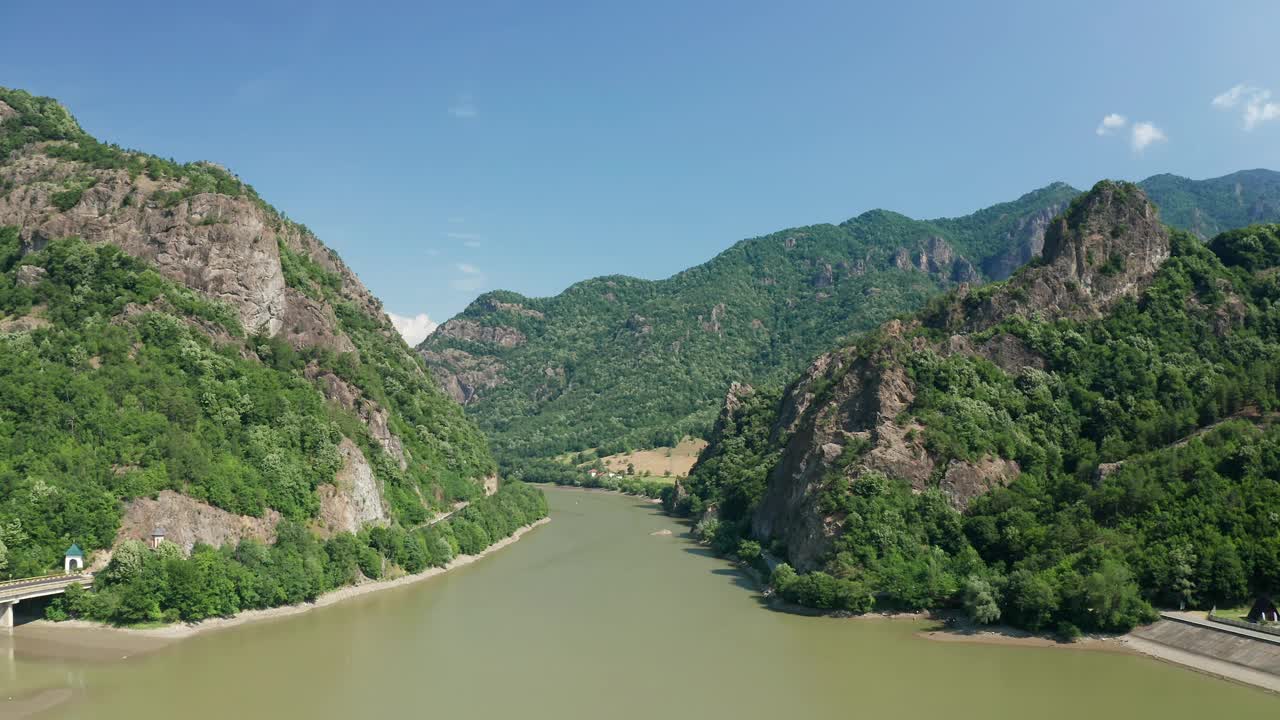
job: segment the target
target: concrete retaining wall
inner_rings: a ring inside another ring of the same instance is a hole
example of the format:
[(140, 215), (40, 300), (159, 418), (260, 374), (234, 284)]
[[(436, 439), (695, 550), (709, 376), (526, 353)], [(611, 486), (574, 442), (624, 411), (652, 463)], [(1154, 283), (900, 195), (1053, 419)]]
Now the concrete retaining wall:
[(1131, 635), (1177, 649), (1246, 667), (1280, 677), (1280, 644), (1245, 635), (1226, 625), (1211, 626), (1207, 621), (1195, 622), (1167, 615), (1164, 619), (1152, 625), (1132, 631)]

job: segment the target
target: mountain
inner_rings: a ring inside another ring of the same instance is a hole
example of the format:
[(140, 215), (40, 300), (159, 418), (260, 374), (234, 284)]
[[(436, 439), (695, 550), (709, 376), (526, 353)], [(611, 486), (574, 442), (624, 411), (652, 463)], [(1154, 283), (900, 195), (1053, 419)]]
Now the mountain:
[(723, 552), (777, 563), (772, 583), (791, 602), (828, 609), (964, 607), (974, 619), (1072, 635), (1084, 630), (1123, 631), (1149, 618), (1155, 606), (1225, 607), (1280, 587), (1280, 429), (1273, 425), (1280, 396), (1280, 225), (1253, 226), (1219, 235), (1209, 243), (1165, 224), (1140, 186), (1103, 181), (1077, 200), (1046, 228), (1043, 255), (1003, 282), (957, 288), (911, 318), (895, 320), (816, 360), (784, 390), (734, 385), (723, 405), (709, 444), (690, 473), (664, 499), (669, 510), (698, 518), (698, 531)]
[(1280, 173), (1263, 169), (1253, 169), (1234, 173), (1218, 178), (1196, 181), (1169, 174), (1155, 175), (1139, 184), (1160, 209), (1163, 220), (1171, 225), (1191, 231), (1203, 240), (1225, 231), (1257, 223), (1275, 222), (1280, 216)]
[[(165, 527), (170, 543), (184, 550), (291, 539), (275, 568), (308, 593), (356, 578), (353, 564), (336, 567), (315, 538), (330, 539), (352, 563), (358, 543), (405, 569), (448, 560), (436, 540), (408, 530), (460, 501), (473, 500), (472, 515), (500, 509), (480, 501), (496, 489), (496, 467), (481, 433), (434, 383), (420, 359), (402, 342), (376, 299), (341, 260), (305, 227), (287, 219), (230, 172), (209, 162), (182, 164), (98, 142), (57, 101), (0, 88), (0, 400), (0, 576), (21, 577), (60, 567), (62, 551), (74, 541), (104, 561), (111, 550)], [(237, 601), (241, 607), (297, 600), (302, 591), (280, 589)], [(169, 604), (148, 589), (136, 594), (156, 601), (134, 618), (91, 612), (115, 620), (156, 619)], [(234, 572), (253, 574), (242, 557)]]
[[(712, 425), (719, 401), (731, 381), (780, 382), (842, 337), (870, 329), (899, 314), (919, 310), (928, 299), (948, 289), (1002, 279), (1041, 254), (1046, 227), (1080, 192), (1065, 184), (1058, 183), (963, 217), (922, 221), (884, 210), (872, 210), (841, 224), (795, 228), (740, 242), (704, 264), (658, 282), (614, 275), (582, 282), (551, 298), (529, 298), (506, 291), (487, 293), (428, 337), (418, 348), (447, 391), (460, 402), (488, 435), (499, 457), (546, 457), (595, 447), (604, 455), (635, 448), (674, 445), (683, 434), (704, 435)], [(1260, 219), (1280, 220), (1280, 173), (1251, 171), (1204, 182), (1159, 175), (1142, 183), (1159, 206), (1170, 205), (1176, 226), (1194, 228), (1238, 227)], [(1234, 202), (1221, 194), (1230, 187)]]

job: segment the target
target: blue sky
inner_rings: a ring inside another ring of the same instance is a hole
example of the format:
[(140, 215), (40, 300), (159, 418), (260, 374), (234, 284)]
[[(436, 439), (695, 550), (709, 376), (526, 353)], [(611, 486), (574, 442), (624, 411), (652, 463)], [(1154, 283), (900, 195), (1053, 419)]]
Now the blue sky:
[(1164, 171), (1202, 179), (1253, 166), (1280, 169), (1280, 3), (1073, 2), (1069, 3), (897, 3), (878, 9), (842, 2), (581, 2), (249, 3), (98, 2), (59, 2), (56, 17), (41, 3), (8, 3), (0, 84), (60, 98), (97, 137), (183, 160), (210, 159), (227, 165), (337, 250), (395, 314), (444, 320), (484, 290), (498, 288), (545, 296), (587, 277), (618, 272), (657, 279), (704, 260), (740, 239), (800, 224), (840, 221), (876, 206), (924, 217), (962, 214), (1060, 179), (1082, 188), (1103, 177), (1138, 179)]

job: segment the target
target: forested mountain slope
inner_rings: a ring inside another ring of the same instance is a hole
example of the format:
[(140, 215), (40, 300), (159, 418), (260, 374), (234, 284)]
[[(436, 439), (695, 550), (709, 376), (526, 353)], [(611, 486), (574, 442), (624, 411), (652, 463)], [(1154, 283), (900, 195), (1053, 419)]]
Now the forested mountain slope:
[[(368, 528), (380, 527), (383, 554), (412, 565), (441, 553), (409, 528), (462, 500), (479, 498), (494, 488), (496, 467), (481, 433), (433, 382), (419, 357), (402, 342), (376, 300), (345, 265), (304, 227), (283, 217), (236, 177), (212, 163), (181, 164), (99, 143), (53, 100), (0, 88), (0, 388), (0, 577), (35, 575), (61, 565), (62, 551), (74, 541), (92, 552), (147, 535), (159, 524), (181, 550), (288, 538), (361, 536), (369, 549)], [(313, 549), (289, 553), (287, 564), (305, 561), (301, 577), (325, 571)]]
[(951, 292), (908, 321), (896, 320), (817, 360), (784, 391), (735, 385), (725, 402), (711, 441), (689, 477), (665, 499), (670, 510), (699, 517), (699, 529), (722, 551), (757, 560), (763, 547), (785, 562), (773, 579), (785, 598), (810, 606), (855, 610), (963, 605), (979, 622), (1004, 621), (1035, 630), (1124, 630), (1151, 616), (1151, 606), (1225, 606), (1280, 587), (1280, 431), (1272, 423), (1280, 389), (1280, 225), (1255, 226), (1218, 235), (1208, 245), (1187, 232), (1167, 228), (1139, 186), (1105, 181), (1077, 200), (1047, 230), (1043, 257), (1004, 282)]
[[(839, 225), (813, 225), (743, 241), (708, 262), (658, 282), (618, 276), (586, 280), (551, 298), (528, 298), (509, 292), (489, 292), (441, 327), (418, 348), (443, 384), (489, 435), (497, 453), (504, 457), (550, 456), (597, 446), (606, 454), (626, 449), (673, 444), (683, 435), (708, 432), (721, 397), (731, 381), (782, 381), (844, 336), (873, 328), (894, 316), (919, 309), (931, 297), (950, 288), (1002, 279), (1041, 253), (1045, 227), (1079, 192), (1061, 182), (965, 217), (920, 221), (883, 210), (870, 211)], [(1280, 174), (1252, 171), (1203, 182), (1161, 175), (1144, 182), (1156, 202), (1174, 207), (1175, 226), (1215, 229), (1280, 218)]]

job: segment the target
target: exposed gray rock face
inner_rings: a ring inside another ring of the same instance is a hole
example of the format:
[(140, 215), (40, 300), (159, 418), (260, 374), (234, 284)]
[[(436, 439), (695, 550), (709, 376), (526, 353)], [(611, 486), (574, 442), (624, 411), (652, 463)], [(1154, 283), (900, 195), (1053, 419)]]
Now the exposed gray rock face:
[(1005, 238), (1010, 249), (1004, 253), (991, 257), (983, 263), (983, 270), (992, 280), (1002, 280), (1008, 278), (1013, 272), (1041, 254), (1044, 244), (1044, 234), (1050, 222), (1067, 207), (1064, 203), (1057, 203), (1032, 214), (1021, 218), (1013, 229), (1006, 234)]
[(18, 268), (16, 279), (17, 283), (20, 287), (31, 288), (36, 287), (47, 275), (47, 271), (42, 267), (31, 265), (28, 265)]
[(956, 509), (962, 510), (977, 497), (997, 487), (1006, 485), (1016, 479), (1020, 473), (1020, 467), (1016, 461), (1001, 458), (987, 457), (976, 463), (954, 460), (949, 464), (940, 483), (940, 487)]
[(438, 352), (428, 350), (420, 351), (441, 386), (455, 401), (463, 405), (469, 404), (478, 398), (484, 391), (500, 385), (505, 381), (502, 375), (504, 364), (492, 356), (477, 356), (455, 348), (446, 348)]
[(948, 309), (946, 317), (932, 318), (930, 323), (972, 331), (989, 327), (1012, 315), (1036, 315), (1047, 318), (1062, 317), (1080, 319), (1100, 317), (1122, 298), (1136, 297), (1147, 287), (1160, 265), (1170, 257), (1170, 238), (1155, 209), (1139, 187), (1126, 183), (1103, 182), (1073, 204), (1069, 212), (1052, 223), (1046, 232), (1041, 264), (1027, 267), (994, 292), (974, 292), (965, 287)]
[(510, 348), (518, 346), (524, 343), (526, 339), (524, 334), (514, 328), (503, 326), (482, 325), (474, 320), (462, 318), (456, 318), (446, 322), (437, 329), (436, 333), (446, 337), (465, 340), (472, 342), (493, 344), (505, 348)]
[[(6, 197), (0, 197), (0, 224), (21, 226), (21, 239), (32, 249), (40, 249), (51, 240), (76, 235), (90, 242), (112, 242), (130, 254), (154, 263), (162, 274), (236, 308), (242, 325), (250, 332), (262, 328), (272, 335), (280, 331), (286, 308), (285, 285), (276, 244), (261, 210), (248, 199), (209, 194), (191, 197), (168, 209), (147, 200), (146, 182), (135, 184), (124, 171), (92, 171), (97, 184), (84, 191), (78, 204), (64, 213), (52, 208), (51, 196), (79, 171), (75, 164), (42, 156), (28, 157), (0, 169), (0, 175), (18, 184)], [(45, 172), (48, 182), (24, 182), (32, 171)], [(217, 224), (200, 224), (208, 216), (222, 219)], [(167, 185), (155, 185), (155, 190), (167, 189)]]
[[(907, 480), (918, 489), (925, 488), (936, 464), (924, 448), (922, 428), (914, 424), (903, 426), (896, 422), (897, 416), (914, 401), (915, 391), (904, 369), (893, 362), (888, 350), (864, 358), (843, 351), (822, 356), (785, 395), (774, 434), (787, 439), (782, 458), (769, 475), (766, 492), (752, 520), (752, 532), (760, 538), (779, 538), (787, 545), (790, 562), (800, 570), (817, 569), (846, 518), (824, 514), (820, 508), (820, 491), (830, 472), (839, 472), (851, 480), (871, 470)], [(845, 446), (853, 442), (869, 444), (869, 449), (849, 469), (836, 466)], [(903, 328), (896, 321), (889, 326), (890, 336), (900, 336)], [(821, 398), (814, 395), (815, 387), (827, 387)]]
[[(820, 506), (821, 492), (834, 473), (851, 484), (870, 471), (906, 481), (918, 492), (932, 487), (939, 472), (944, 474), (936, 484), (956, 509), (963, 509), (977, 496), (1015, 479), (1021, 471), (1015, 462), (990, 457), (976, 463), (952, 461), (942, 469), (940, 460), (924, 446), (924, 427), (914, 421), (902, 422), (899, 417), (914, 403), (916, 392), (898, 353), (924, 350), (945, 353), (981, 354), (958, 335), (944, 347), (905, 345), (905, 335), (911, 329), (894, 320), (884, 327), (885, 347), (867, 356), (853, 349), (822, 355), (784, 397), (774, 432), (778, 439), (786, 438), (782, 458), (769, 475), (767, 490), (753, 517), (752, 530), (757, 537), (782, 540), (788, 549), (788, 561), (802, 571), (819, 569), (848, 518), (823, 513)], [(851, 443), (868, 448), (846, 468), (839, 465), (845, 449)], [(821, 397), (815, 396), (814, 388), (825, 388)]]
[(346, 353), (355, 352), (356, 348), (349, 338), (339, 330), (339, 324), (332, 308), (316, 301), (291, 288), (285, 288), (285, 308), (280, 320), (280, 332), (296, 348), (311, 347), (325, 348), (336, 353)]
[(325, 535), (330, 536), (339, 532), (356, 532), (367, 524), (385, 524), (390, 518), (383, 501), (379, 483), (361, 449), (349, 439), (343, 438), (338, 449), (344, 462), (333, 483), (320, 485), (318, 489), (321, 502), (319, 521)]
[[(90, 170), (77, 163), (46, 156), (35, 145), (22, 150), (0, 167), (0, 180), (11, 182), (15, 187), (0, 199), (0, 225), (19, 225), (22, 240), (29, 249), (39, 249), (53, 239), (76, 235), (90, 242), (110, 242), (126, 252), (153, 263), (163, 275), (235, 308), (247, 332), (262, 330), (274, 336), (291, 323), (300, 326), (303, 332), (290, 332), (290, 339), (304, 345), (311, 342), (340, 351), (351, 351), (350, 341), (334, 340), (336, 324), (331, 318), (308, 320), (317, 314), (312, 302), (300, 294), (287, 292), (277, 240), (342, 278), (344, 294), (375, 316), (382, 314), (380, 305), (358, 279), (314, 238), (272, 217), (252, 199), (211, 193), (193, 195), (170, 206), (157, 201), (157, 193), (180, 190), (183, 186), (175, 180), (152, 181), (144, 175), (132, 179), (125, 170)], [(63, 212), (52, 205), (52, 196), (71, 184), (83, 183), (86, 177), (92, 181), (75, 206)], [(320, 326), (327, 323), (330, 332), (319, 332)]]
[(497, 312), (508, 312), (516, 315), (538, 319), (544, 319), (544, 315), (542, 312), (528, 308), (518, 303), (509, 303), (500, 301), (495, 298), (489, 298), (486, 303), (486, 307), (491, 310)]
[(704, 320), (702, 315), (698, 317), (703, 332), (720, 334), (722, 331), (721, 321), (724, 317), (727, 309), (725, 303), (719, 303), (712, 307), (709, 320)]
[(166, 541), (175, 543), (188, 554), (197, 542), (218, 547), (228, 544), (234, 546), (244, 539), (251, 538), (267, 544), (275, 541), (275, 529), (280, 519), (280, 514), (270, 509), (264, 518), (238, 515), (210, 506), (190, 497), (165, 489), (155, 498), (138, 498), (127, 502), (114, 546), (129, 538), (149, 542), (152, 531), (159, 527), (166, 531)]
[(318, 383), (326, 398), (355, 413), (365, 424), (370, 434), (392, 458), (396, 460), (402, 470), (408, 468), (408, 457), (401, 441), (389, 428), (387, 411), (373, 399), (366, 397), (362, 391), (330, 372), (323, 372), (313, 363), (304, 368), (306, 377)]
[[(125, 170), (86, 169), (83, 165), (45, 155), (40, 146), (28, 146), (0, 166), (0, 179), (14, 184), (14, 189), (0, 199), (0, 224), (18, 225), (28, 249), (38, 250), (54, 238), (78, 236), (89, 242), (110, 242), (132, 255), (155, 264), (163, 275), (235, 308), (246, 331), (274, 334), (313, 311), (300, 293), (288, 294), (280, 261), (278, 241), (313, 260), (343, 280), (343, 294), (374, 316), (381, 314), (381, 306), (355, 275), (318, 241), (295, 226), (279, 222), (247, 196), (234, 197), (211, 192), (194, 195), (169, 206), (156, 200), (156, 193), (182, 190), (183, 185), (172, 179), (131, 178)], [(87, 178), (93, 181), (73, 208), (62, 212), (52, 206), (51, 195)], [(321, 345), (337, 348), (344, 344), (319, 335)]]
[(967, 335), (951, 335), (944, 348), (937, 349), (942, 354), (963, 354), (987, 359), (1006, 372), (1015, 375), (1019, 374), (1028, 369), (1043, 370), (1046, 366), (1044, 358), (1030, 349), (1018, 337), (1005, 333), (999, 333), (975, 346)]
[[(921, 272), (936, 276), (945, 281), (960, 283), (976, 283), (982, 279), (973, 264), (966, 258), (956, 253), (953, 247), (942, 237), (928, 236), (913, 249), (901, 247), (895, 251), (891, 265), (900, 270)], [(860, 274), (863, 263), (859, 261), (860, 271), (851, 275)]]

